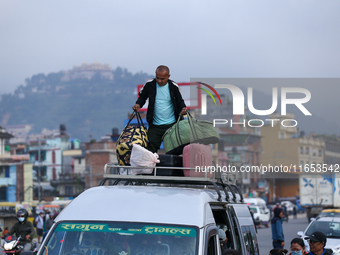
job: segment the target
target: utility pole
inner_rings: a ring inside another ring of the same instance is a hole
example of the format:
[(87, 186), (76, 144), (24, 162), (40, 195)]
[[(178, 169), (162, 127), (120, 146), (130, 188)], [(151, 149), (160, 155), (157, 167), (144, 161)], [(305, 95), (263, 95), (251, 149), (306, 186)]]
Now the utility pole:
[[(284, 152), (280, 151), (275, 151), (273, 156), (273, 160), (274, 166), (275, 167), (277, 163), (276, 159), (280, 158), (284, 158)], [(273, 173), (273, 199), (275, 203), (276, 201), (276, 173)]]
[(38, 195), (39, 205), (41, 202), (41, 186), (40, 179), (41, 175), (40, 171), (41, 161), (41, 152), (40, 143), (40, 139), (38, 136)]
[(90, 167), (90, 188), (92, 188), (92, 164)]

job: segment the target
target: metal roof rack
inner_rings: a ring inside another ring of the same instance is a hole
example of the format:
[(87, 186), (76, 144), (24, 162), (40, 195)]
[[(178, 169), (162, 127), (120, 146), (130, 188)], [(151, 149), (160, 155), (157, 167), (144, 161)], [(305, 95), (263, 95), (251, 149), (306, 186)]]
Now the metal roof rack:
[[(236, 185), (236, 178), (235, 174), (227, 173), (220, 173), (218, 177), (212, 178), (207, 177), (207, 172), (205, 173), (205, 177), (195, 177), (173, 176), (161, 176), (157, 175), (157, 169), (177, 169), (184, 170), (189, 169), (195, 172), (195, 168), (173, 167), (144, 167), (141, 169), (145, 169), (149, 169), (152, 174), (140, 175), (136, 175), (132, 173), (134, 169), (140, 169), (141, 167), (124, 166), (120, 166), (116, 164), (106, 164), (104, 168), (104, 177), (99, 186), (105, 185), (106, 181), (111, 180), (113, 181), (112, 185), (117, 185), (120, 183), (124, 182), (124, 185), (144, 185), (153, 183), (158, 184), (167, 184), (190, 185), (200, 185), (213, 187), (216, 191), (218, 195), (218, 200), (222, 201), (221, 191), (225, 192), (226, 201), (231, 203), (231, 198), (235, 203), (239, 202), (243, 202), (243, 198), (242, 193)], [(232, 198), (229, 197), (231, 193)]]

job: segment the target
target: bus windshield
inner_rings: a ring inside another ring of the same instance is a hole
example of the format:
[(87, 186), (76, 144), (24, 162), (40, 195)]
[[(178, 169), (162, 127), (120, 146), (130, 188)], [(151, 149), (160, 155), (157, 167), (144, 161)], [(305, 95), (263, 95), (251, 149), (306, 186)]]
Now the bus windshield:
[(58, 224), (53, 228), (53, 232), (49, 237), (42, 251), (42, 255), (61, 255), (76, 254), (107, 255), (112, 254), (119, 255), (142, 254), (163, 254), (167, 255), (192, 254), (197, 254), (198, 228), (194, 227), (167, 225), (144, 223), (88, 222), (63, 222)]

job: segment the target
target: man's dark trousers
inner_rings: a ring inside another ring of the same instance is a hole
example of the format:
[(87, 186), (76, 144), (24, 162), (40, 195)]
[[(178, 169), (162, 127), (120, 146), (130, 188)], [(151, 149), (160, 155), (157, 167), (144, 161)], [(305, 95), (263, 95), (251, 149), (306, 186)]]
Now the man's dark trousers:
[(283, 241), (279, 240), (273, 240), (273, 248), (277, 248), (282, 249), (283, 247), (281, 245)]
[(168, 129), (176, 123), (171, 123), (173, 124), (159, 125), (150, 125), (148, 131), (148, 138), (149, 140), (147, 148), (150, 151), (154, 153), (158, 150), (162, 142), (162, 137), (166, 131)]

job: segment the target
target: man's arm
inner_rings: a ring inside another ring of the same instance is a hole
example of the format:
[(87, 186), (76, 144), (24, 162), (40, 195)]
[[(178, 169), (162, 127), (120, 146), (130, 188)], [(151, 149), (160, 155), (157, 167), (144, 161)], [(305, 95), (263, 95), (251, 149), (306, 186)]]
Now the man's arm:
[(183, 115), (185, 115), (187, 111), (187, 108), (185, 107), (183, 107), (180, 114)]
[(278, 220), (276, 223), (277, 236), (278, 240), (282, 241), (283, 243), (284, 241), (284, 237), (283, 232), (282, 223)]
[(277, 238), (281, 241), (281, 247), (283, 248), (285, 244), (284, 245), (284, 240), (283, 231), (282, 224), (279, 219), (276, 223)]
[(180, 112), (181, 115), (185, 115), (187, 110), (187, 108), (180, 92), (178, 87), (176, 85), (175, 90), (175, 96), (176, 100), (177, 108)]
[(141, 91), (139, 92), (139, 96), (137, 100), (135, 105), (133, 106), (133, 110), (134, 110), (138, 111), (145, 103), (147, 99), (149, 96), (149, 86), (148, 84), (150, 83), (146, 83), (143, 87)]
[(33, 237), (35, 234), (35, 230), (33, 224), (30, 222), (28, 222), (30, 226), (31, 230), (29, 234), (26, 236), (26, 240), (31, 239), (33, 239)]
[(139, 104), (135, 104), (132, 108), (134, 111), (138, 112), (140, 108), (141, 108)]

